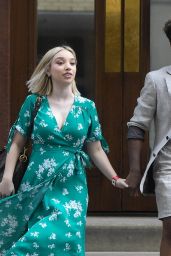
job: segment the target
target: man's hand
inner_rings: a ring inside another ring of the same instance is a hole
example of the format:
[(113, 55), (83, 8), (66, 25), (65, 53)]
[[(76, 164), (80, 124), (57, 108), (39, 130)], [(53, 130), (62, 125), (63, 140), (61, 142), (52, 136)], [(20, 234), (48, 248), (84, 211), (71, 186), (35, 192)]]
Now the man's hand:
[(126, 179), (126, 183), (127, 183), (130, 189), (130, 194), (133, 196), (138, 197), (140, 194), (139, 187), (142, 176), (140, 172), (138, 171), (136, 172), (130, 172), (127, 177)]

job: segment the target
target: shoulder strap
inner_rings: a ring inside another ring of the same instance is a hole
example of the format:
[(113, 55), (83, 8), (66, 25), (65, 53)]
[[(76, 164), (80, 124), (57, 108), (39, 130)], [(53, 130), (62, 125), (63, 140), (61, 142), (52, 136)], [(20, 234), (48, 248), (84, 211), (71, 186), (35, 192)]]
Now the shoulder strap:
[(33, 114), (32, 123), (34, 123), (34, 120), (40, 107), (42, 100), (42, 96), (38, 96), (35, 103)]

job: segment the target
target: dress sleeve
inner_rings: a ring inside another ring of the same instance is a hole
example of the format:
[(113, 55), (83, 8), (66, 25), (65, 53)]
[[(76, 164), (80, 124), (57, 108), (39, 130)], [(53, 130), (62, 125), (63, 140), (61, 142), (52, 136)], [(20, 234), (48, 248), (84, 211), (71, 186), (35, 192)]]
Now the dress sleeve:
[(98, 116), (95, 104), (93, 101), (91, 101), (89, 111), (90, 121), (90, 125), (88, 131), (86, 142), (89, 142), (100, 141), (103, 148), (106, 153), (107, 151), (108, 153), (109, 149), (108, 145), (102, 134), (101, 125), (100, 125)]
[(10, 148), (15, 134), (16, 132), (17, 131), (26, 138), (30, 136), (31, 123), (34, 107), (35, 102), (36, 100), (36, 96), (34, 95), (29, 95), (25, 100), (20, 110), (17, 118), (15, 122), (12, 126), (10, 130), (6, 147), (6, 148), (8, 152)]

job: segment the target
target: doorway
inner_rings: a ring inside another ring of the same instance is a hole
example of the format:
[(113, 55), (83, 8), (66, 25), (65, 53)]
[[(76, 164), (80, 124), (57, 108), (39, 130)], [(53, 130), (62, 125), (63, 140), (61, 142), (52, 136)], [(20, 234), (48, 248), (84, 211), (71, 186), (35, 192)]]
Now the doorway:
[[(143, 86), (145, 74), (149, 71), (150, 63), (150, 1), (136, 0), (109, 0), (101, 1), (95, 0), (96, 28), (96, 76), (95, 99), (100, 117), (104, 134), (109, 144), (110, 148), (109, 158), (112, 164), (116, 169), (118, 174), (122, 177), (126, 177), (128, 173), (127, 146), (127, 122), (132, 115), (141, 87)], [(139, 213), (146, 212), (150, 213), (156, 212), (155, 198), (146, 198), (142, 197), (137, 199), (131, 197), (127, 191), (123, 191), (113, 188), (108, 180), (101, 175), (95, 168), (88, 176), (90, 193), (90, 199), (89, 212), (97, 212), (113, 214), (118, 213), (128, 213), (135, 212)], [(142, 157), (142, 168), (144, 168), (148, 157), (148, 143), (146, 143)]]
[(87, 1), (86, 4), (84, 0), (79, 1), (70, 1), (66, 0), (60, 1), (53, 0), (49, 2), (45, 0), (38, 0), (38, 42), (37, 47), (38, 55), (38, 59), (40, 59), (42, 55), (50, 49), (59, 45), (69, 45), (75, 50), (77, 57), (78, 63), (76, 80), (77, 86), (82, 96), (94, 99), (95, 69), (95, 35), (94, 12), (94, 0)]
[[(38, 0), (38, 60), (49, 49), (60, 44), (68, 44), (75, 49), (78, 59), (78, 67), (77, 84), (82, 96), (95, 100), (104, 135), (110, 147), (109, 159), (121, 177), (126, 177), (128, 170), (127, 151), (126, 138), (127, 128), (126, 124), (133, 112), (140, 90), (143, 85), (145, 74), (149, 71), (150, 65), (150, 0), (106, 0), (102, 1), (96, 0), (82, 1), (84, 0), (70, 2), (66, 0), (61, 2), (53, 0), (49, 7), (46, 0)], [(156, 212), (156, 207), (154, 198), (146, 198), (134, 199), (126, 192), (113, 188), (108, 180), (95, 168), (87, 171), (90, 200), (89, 205), (89, 213), (106, 213), (111, 214), (133, 212)], [(148, 156), (148, 146), (146, 142), (142, 158), (142, 165), (144, 169)]]

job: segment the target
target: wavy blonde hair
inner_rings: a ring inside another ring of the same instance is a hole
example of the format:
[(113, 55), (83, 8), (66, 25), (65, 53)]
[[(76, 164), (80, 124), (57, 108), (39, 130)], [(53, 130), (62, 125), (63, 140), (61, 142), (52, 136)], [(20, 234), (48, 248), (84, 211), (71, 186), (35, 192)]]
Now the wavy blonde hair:
[[(49, 95), (52, 91), (52, 82), (51, 77), (48, 76), (47, 72), (52, 60), (55, 55), (63, 49), (67, 50), (72, 53), (75, 58), (76, 58), (76, 54), (74, 50), (71, 47), (67, 46), (59, 46), (49, 50), (42, 58), (37, 66), (34, 71), (30, 79), (31, 80), (28, 80), (26, 84), (27, 84), (28, 88), (31, 93), (37, 93), (41, 95)], [(80, 95), (80, 93), (77, 88), (75, 80), (72, 83), (72, 91), (74, 95)]]

